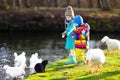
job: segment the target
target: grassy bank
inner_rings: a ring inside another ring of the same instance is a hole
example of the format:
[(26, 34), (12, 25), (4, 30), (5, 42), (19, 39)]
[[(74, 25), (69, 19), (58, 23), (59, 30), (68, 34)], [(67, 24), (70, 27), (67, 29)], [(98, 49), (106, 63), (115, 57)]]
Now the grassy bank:
[(103, 66), (103, 68), (102, 66), (98, 75), (92, 74), (89, 73), (89, 69), (88, 65), (76, 65), (72, 64), (68, 65), (63, 64), (67, 61), (68, 58), (60, 60), (61, 61), (57, 61), (52, 63), (47, 66), (46, 71), (45, 73), (39, 73), (31, 75), (24, 80), (119, 80), (120, 78), (120, 57), (119, 57), (115, 54), (114, 53), (116, 52), (111, 52), (113, 53), (109, 55), (106, 57), (106, 61)]
[[(53, 32), (58, 31), (56, 32), (64, 31), (65, 25), (64, 21), (65, 17), (64, 12), (65, 14), (65, 8), (38, 8), (32, 9), (28, 8), (24, 8), (22, 9), (14, 9), (6, 11), (1, 11), (0, 14), (0, 31), (32, 31), (49, 31)], [(89, 23), (91, 27), (91, 31), (94, 32), (120, 32), (120, 9), (114, 9), (110, 11), (102, 11), (99, 9), (86, 9), (82, 8), (78, 9), (79, 8), (74, 8), (75, 14), (76, 15), (81, 15), (83, 17), (84, 21), (85, 22)]]

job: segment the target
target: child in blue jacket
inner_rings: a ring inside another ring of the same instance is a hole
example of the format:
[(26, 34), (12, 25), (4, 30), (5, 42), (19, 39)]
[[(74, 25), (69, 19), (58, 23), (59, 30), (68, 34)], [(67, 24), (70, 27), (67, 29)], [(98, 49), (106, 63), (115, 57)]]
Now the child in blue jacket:
[(70, 50), (69, 59), (66, 63), (67, 64), (77, 63), (75, 51), (74, 39), (72, 38), (72, 34), (74, 34), (74, 32), (75, 28), (76, 28), (73, 20), (74, 16), (74, 14), (73, 10), (71, 6), (68, 6), (66, 11), (65, 14), (67, 26), (66, 29), (62, 34), (62, 38), (64, 38), (66, 34), (67, 37), (65, 47), (65, 49)]

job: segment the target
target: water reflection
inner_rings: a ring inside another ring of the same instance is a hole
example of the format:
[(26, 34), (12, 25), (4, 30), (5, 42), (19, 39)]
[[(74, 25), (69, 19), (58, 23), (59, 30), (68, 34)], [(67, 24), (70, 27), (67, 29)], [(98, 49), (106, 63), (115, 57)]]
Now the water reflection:
[[(17, 51), (15, 52), (22, 53), (20, 52), (25, 51), (27, 53), (27, 57), (28, 56), (35, 52), (38, 52), (40, 56), (45, 55), (43, 56), (47, 55), (51, 56), (52, 55), (56, 55), (56, 54), (60, 56), (64, 55), (62, 56), (66, 55), (65, 52), (64, 48), (63, 50), (64, 46), (64, 39), (60, 39), (62, 38), (60, 36), (62, 35), (55, 33), (47, 33), (49, 34), (43, 33), (12, 33), (8, 34), (6, 33), (2, 33), (1, 35), (0, 33), (1, 38), (0, 42), (1, 44), (3, 43), (7, 43), (7, 45), (11, 51), (12, 52)], [(56, 59), (58, 59), (57, 57)]]

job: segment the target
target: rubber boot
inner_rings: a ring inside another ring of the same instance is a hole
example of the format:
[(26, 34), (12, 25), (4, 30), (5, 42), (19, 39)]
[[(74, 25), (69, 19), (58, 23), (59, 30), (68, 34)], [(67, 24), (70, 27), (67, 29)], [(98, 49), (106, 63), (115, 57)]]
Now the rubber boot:
[(69, 60), (64, 64), (68, 64), (77, 63), (76, 56), (71, 54), (69, 56)]

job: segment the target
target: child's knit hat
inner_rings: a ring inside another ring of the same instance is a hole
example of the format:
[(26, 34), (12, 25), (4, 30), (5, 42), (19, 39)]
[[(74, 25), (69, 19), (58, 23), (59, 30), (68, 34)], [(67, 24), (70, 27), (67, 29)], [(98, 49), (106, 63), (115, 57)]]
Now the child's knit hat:
[(71, 6), (68, 6), (65, 12), (65, 16), (72, 16), (70, 17), (74, 18), (74, 12)]

